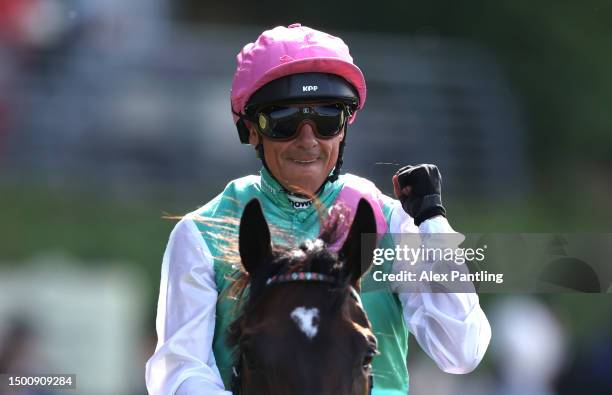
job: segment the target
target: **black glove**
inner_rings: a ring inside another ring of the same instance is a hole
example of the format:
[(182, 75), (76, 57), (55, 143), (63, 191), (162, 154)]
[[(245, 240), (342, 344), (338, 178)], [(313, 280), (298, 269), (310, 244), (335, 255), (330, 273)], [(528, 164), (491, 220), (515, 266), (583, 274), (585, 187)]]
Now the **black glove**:
[[(406, 213), (413, 217), (415, 225), (419, 225), (426, 220), (438, 215), (446, 216), (446, 209), (442, 206), (441, 195), (441, 175), (436, 165), (429, 164), (422, 164), (414, 166), (406, 166), (399, 169), (396, 173), (398, 178), (399, 194), (399, 198)], [(401, 191), (408, 186), (412, 187), (410, 191), (407, 195)]]

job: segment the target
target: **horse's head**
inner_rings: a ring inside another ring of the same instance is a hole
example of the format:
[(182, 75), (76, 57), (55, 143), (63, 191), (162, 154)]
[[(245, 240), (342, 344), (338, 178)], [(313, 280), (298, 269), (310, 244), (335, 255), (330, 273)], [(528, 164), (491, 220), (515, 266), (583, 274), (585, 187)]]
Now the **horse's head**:
[(370, 268), (375, 241), (372, 237), (362, 239), (361, 233), (376, 233), (376, 224), (371, 206), (364, 199), (360, 202), (346, 240), (337, 253), (329, 251), (326, 247), (333, 242), (334, 230), (327, 232), (318, 239), (304, 243), (295, 249), (272, 249), (269, 229), (258, 202), (254, 200), (246, 206), (240, 223), (239, 246), (242, 263), (250, 278), (250, 293), (242, 314), (230, 327), (230, 344), (237, 346), (238, 353), (236, 362), (237, 378), (234, 392), (242, 394), (297, 394), (339, 395), (368, 394), (371, 384), (371, 359), (377, 353), (376, 340), (358, 294), (360, 277)]

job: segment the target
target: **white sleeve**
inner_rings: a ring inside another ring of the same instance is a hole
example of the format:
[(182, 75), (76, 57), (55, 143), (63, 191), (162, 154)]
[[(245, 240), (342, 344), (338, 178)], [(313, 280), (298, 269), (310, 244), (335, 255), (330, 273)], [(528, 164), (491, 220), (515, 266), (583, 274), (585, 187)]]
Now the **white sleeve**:
[(214, 334), (217, 293), (211, 254), (191, 215), (184, 218), (177, 224), (172, 232), (163, 258), (156, 324), (158, 342), (154, 353), (146, 365), (146, 383), (149, 394), (156, 395), (180, 394), (231, 395), (224, 387), (212, 351), (212, 343)]
[[(433, 359), (440, 369), (447, 373), (460, 374), (469, 373), (475, 369), (483, 358), (491, 337), (491, 330), (490, 325), (479, 304), (479, 299), (477, 293), (434, 293), (423, 291), (410, 293), (399, 293), (398, 296), (402, 304), (405, 323), (423, 350)], [(456, 233), (449, 224), (445, 217), (439, 216), (424, 221), (418, 228), (414, 225), (413, 220), (399, 205), (393, 212), (389, 230), (393, 233), (420, 232), (422, 239), (426, 233)]]

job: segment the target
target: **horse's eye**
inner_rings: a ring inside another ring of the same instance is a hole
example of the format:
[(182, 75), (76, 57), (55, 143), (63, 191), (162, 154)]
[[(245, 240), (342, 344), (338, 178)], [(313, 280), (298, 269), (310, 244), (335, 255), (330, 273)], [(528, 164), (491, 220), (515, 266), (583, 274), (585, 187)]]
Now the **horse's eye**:
[(371, 349), (369, 350), (368, 350), (364, 357), (363, 363), (362, 365), (364, 369), (368, 369), (370, 366), (372, 362), (374, 356), (378, 355), (380, 353), (375, 349)]
[(373, 355), (366, 355), (364, 358), (363, 363), (364, 364), (362, 364), (364, 368), (368, 368), (371, 364), (373, 357)]

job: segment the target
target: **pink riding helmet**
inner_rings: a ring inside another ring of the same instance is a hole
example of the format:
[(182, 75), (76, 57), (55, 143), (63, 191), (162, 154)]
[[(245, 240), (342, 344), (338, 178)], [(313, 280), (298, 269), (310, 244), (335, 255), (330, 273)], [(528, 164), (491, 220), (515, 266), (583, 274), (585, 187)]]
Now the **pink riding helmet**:
[[(347, 46), (341, 38), (295, 23), (287, 27), (279, 26), (263, 32), (258, 38), (256, 42), (247, 44), (237, 56), (237, 68), (233, 79), (231, 91), (231, 104), (233, 112), (244, 113), (244, 109), (249, 99), (253, 93), (266, 84), (276, 79), (293, 74), (311, 72), (319, 72), (340, 75), (355, 87), (359, 95), (359, 103), (357, 109), (362, 109), (366, 98), (366, 83), (362, 72), (354, 63)], [(234, 123), (240, 119), (233, 113)], [(353, 123), (355, 113), (348, 122)]]

